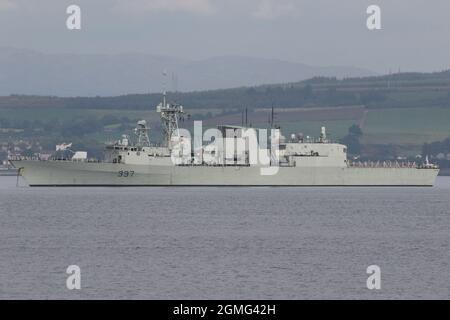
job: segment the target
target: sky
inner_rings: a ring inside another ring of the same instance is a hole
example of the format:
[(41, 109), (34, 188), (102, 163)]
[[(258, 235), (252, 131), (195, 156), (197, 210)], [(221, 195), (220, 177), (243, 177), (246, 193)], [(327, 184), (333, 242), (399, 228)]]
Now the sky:
[[(231, 55), (270, 58), (319, 66), (352, 66), (364, 68), (380, 73), (392, 71), (438, 71), (450, 68), (450, 0), (240, 0), (12, 0), (0, 0), (0, 46), (32, 49), (48, 53), (110, 53), (137, 52), (171, 56), (194, 60)], [(73, 3), (81, 7), (81, 30), (67, 30), (66, 25), (66, 8)], [(368, 30), (366, 24), (368, 5), (377, 4), (381, 9), (381, 30)]]

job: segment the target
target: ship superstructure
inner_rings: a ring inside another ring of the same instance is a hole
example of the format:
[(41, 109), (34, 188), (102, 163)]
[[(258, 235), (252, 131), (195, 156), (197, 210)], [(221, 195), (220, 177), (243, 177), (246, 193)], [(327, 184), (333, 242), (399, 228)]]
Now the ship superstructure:
[[(438, 167), (427, 162), (420, 165), (413, 163), (370, 162), (352, 163), (347, 159), (347, 146), (327, 140), (326, 128), (322, 127), (320, 137), (314, 139), (298, 134), (293, 134), (287, 139), (275, 130), (278, 135), (271, 134), (267, 139), (252, 128), (224, 125), (218, 126), (214, 138), (205, 132), (198, 144), (198, 137), (191, 138), (188, 131), (179, 128), (178, 120), (186, 114), (182, 105), (167, 103), (165, 93), (163, 100), (156, 108), (160, 116), (164, 137), (162, 144), (152, 143), (149, 134), (150, 129), (145, 120), (138, 121), (133, 140), (127, 134), (115, 142), (105, 145), (105, 159), (101, 161), (88, 160), (86, 156), (68, 160), (11, 160), (12, 164), (18, 169), (30, 186), (238, 186), (433, 186), (439, 171)], [(258, 149), (248, 148), (252, 141), (257, 143)]]

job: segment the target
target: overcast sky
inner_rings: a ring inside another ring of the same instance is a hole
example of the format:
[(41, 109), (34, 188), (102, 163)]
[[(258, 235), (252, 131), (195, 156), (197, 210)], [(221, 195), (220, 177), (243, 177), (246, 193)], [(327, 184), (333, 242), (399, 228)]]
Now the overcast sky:
[[(382, 73), (393, 71), (436, 71), (450, 68), (450, 0), (228, 0), (4, 0), (0, 0), (0, 46), (27, 48), (45, 52), (104, 53), (139, 52), (167, 55), (191, 59), (201, 59), (214, 56), (235, 55), (272, 58), (321, 66), (336, 65), (348, 65), (366, 68)], [(71, 4), (78, 4), (82, 10), (82, 31), (69, 31), (66, 27), (66, 7)], [(370, 31), (366, 28), (366, 9), (371, 4), (380, 5), (382, 12), (382, 30)]]

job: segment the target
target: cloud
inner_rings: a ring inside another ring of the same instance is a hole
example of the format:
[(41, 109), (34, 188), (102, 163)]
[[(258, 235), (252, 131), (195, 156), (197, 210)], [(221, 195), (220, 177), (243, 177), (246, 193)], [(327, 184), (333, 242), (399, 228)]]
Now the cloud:
[(194, 14), (205, 15), (209, 15), (215, 12), (215, 9), (210, 0), (117, 0), (114, 9), (116, 11), (127, 11), (140, 12), (144, 11), (163, 12), (186, 12)]
[(282, 1), (278, 0), (261, 0), (256, 10), (251, 14), (255, 18), (265, 20), (274, 20), (284, 16), (292, 15), (296, 10), (296, 6), (291, 2)]
[(12, 1), (13, 0), (0, 0), (0, 11), (5, 11), (7, 10), (12, 9), (16, 6), (15, 5)]

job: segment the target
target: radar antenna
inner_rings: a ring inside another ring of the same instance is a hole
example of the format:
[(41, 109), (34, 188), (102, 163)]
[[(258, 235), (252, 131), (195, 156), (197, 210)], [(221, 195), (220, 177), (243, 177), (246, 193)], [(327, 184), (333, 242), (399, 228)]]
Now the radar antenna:
[(148, 134), (148, 131), (151, 129), (147, 127), (147, 124), (145, 120), (140, 120), (139, 122), (138, 120), (137, 126), (134, 131), (135, 131), (135, 133), (138, 137), (138, 145), (141, 146), (150, 146), (150, 142)]

